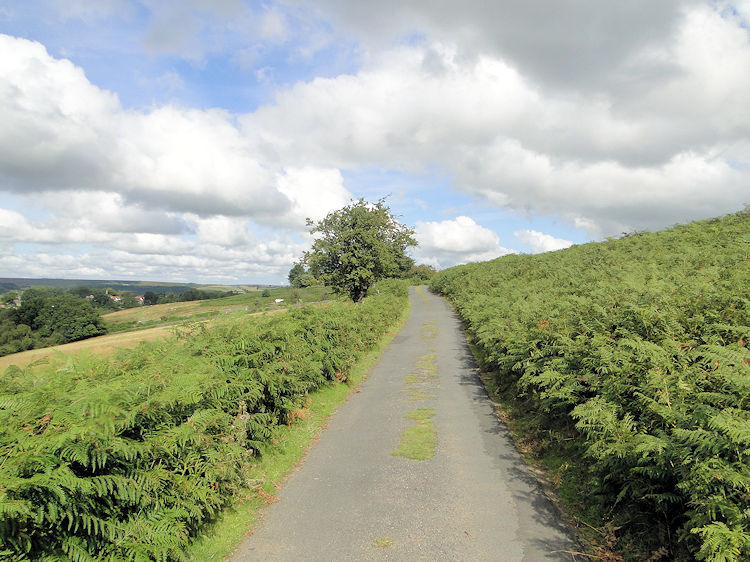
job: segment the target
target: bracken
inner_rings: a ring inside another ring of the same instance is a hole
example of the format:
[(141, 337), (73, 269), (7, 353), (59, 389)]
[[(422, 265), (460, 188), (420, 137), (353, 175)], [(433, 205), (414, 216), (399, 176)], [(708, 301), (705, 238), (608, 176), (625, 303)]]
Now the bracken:
[(494, 372), (498, 388), (514, 389), (525, 411), (533, 413), (535, 427), (553, 440), (575, 442), (587, 461), (580, 465), (592, 495), (585, 501), (598, 504), (611, 515), (620, 536), (639, 539), (644, 552), (666, 551), (669, 558), (727, 561), (750, 560), (750, 354), (746, 345), (750, 335), (750, 210), (655, 233), (640, 233), (601, 243), (586, 244), (547, 254), (506, 256), (491, 262), (456, 267), (436, 274), (431, 288), (448, 296), (460, 314), (485, 370)]

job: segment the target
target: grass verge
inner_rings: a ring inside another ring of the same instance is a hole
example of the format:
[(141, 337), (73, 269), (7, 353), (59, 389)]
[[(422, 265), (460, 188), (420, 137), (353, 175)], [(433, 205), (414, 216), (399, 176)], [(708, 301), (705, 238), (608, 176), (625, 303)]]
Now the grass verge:
[[(582, 554), (595, 560), (610, 562), (620, 562), (624, 560), (621, 549), (615, 549), (614, 529), (596, 502), (590, 501), (591, 486), (586, 477), (585, 460), (574, 446), (563, 448), (560, 444), (561, 440), (556, 439), (553, 447), (551, 436), (535, 431), (533, 420), (535, 412), (527, 411), (517, 399), (514, 388), (499, 388), (493, 373), (480, 370), (480, 377), (499, 418), (506, 427), (517, 449), (544, 489), (546, 495), (556, 506), (561, 516), (574, 531), (578, 541), (587, 552)], [(478, 364), (482, 363), (476, 347), (469, 342), (469, 346)]]
[[(219, 317), (222, 312), (213, 312), (205, 314), (195, 315), (188, 317), (168, 317), (151, 323), (156, 325), (148, 328), (149, 324), (129, 325), (126, 331), (124, 325), (118, 326), (124, 330), (104, 335), (50, 347), (37, 348), (0, 357), (0, 372), (11, 365), (15, 365), (21, 368), (33, 368), (40, 365), (47, 365), (53, 362), (63, 363), (67, 360), (66, 356), (83, 352), (88, 352), (95, 356), (105, 357), (113, 355), (120, 349), (131, 349), (136, 347), (142, 342), (152, 341), (169, 337), (179, 325), (184, 325), (194, 322), (206, 322)], [(287, 312), (287, 308), (280, 308), (257, 312), (231, 311), (231, 314), (256, 316), (267, 314), (278, 314)], [(108, 329), (115, 330), (111, 325)]]
[(416, 287), (415, 292), (424, 303), (428, 303), (429, 299), (425, 293), (426, 286), (424, 285), (420, 285)]
[(413, 371), (406, 376), (404, 380), (406, 390), (413, 390), (417, 385), (429, 382), (438, 376), (437, 367), (435, 360), (436, 355), (432, 353), (423, 356), (418, 360)]
[(275, 501), (275, 494), (287, 474), (302, 461), (309, 446), (316, 438), (330, 416), (367, 377), (387, 346), (403, 327), (409, 316), (411, 308), (407, 305), (398, 323), (381, 342), (378, 346), (365, 355), (348, 376), (348, 384), (337, 384), (326, 387), (310, 395), (309, 403), (293, 425), (279, 427), (270, 448), (265, 451), (252, 470), (246, 494), (223, 512), (212, 525), (207, 526), (186, 551), (188, 559), (200, 562), (222, 560), (233, 552), (255, 523), (263, 506)]
[(416, 401), (414, 402), (421, 401), (431, 399), (436, 397), (435, 393), (430, 393), (424, 392), (417, 390), (411, 390), (411, 386), (410, 386), (404, 390), (409, 392), (408, 397), (409, 401)]

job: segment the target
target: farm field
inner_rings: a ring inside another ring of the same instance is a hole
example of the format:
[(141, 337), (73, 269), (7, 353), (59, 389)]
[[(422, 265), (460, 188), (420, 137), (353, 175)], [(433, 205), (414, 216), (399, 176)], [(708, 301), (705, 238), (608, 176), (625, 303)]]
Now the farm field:
[(506, 256), (490, 262), (460, 266), (440, 272), (432, 280), (432, 288), (450, 298), (462, 318), (492, 395), (501, 405), (504, 417), (518, 430), (520, 447), (545, 464), (560, 493), (601, 544), (616, 546), (629, 559), (738, 561), (750, 559), (750, 258), (750, 209), (739, 213), (650, 233), (637, 233), (607, 242), (586, 244), (544, 254)]
[(35, 349), (0, 357), (0, 373), (9, 366), (14, 365), (23, 368), (33, 362), (44, 360), (50, 361), (60, 359), (81, 352), (86, 352), (103, 357), (112, 355), (119, 349), (125, 349), (134, 348), (142, 342), (158, 340), (172, 335), (174, 329), (168, 325), (140, 330), (106, 335), (52, 347)]
[[(143, 325), (185, 320), (191, 317), (204, 317), (216, 315), (216, 313), (243, 310), (250, 312), (259, 312), (265, 310), (282, 309), (290, 305), (303, 303), (318, 302), (330, 297), (325, 287), (311, 287), (302, 289), (278, 288), (250, 292), (216, 299), (169, 303), (131, 308), (106, 314), (101, 317), (110, 330), (137, 328)], [(275, 304), (275, 299), (284, 299), (283, 303)]]
[(189, 317), (198, 314), (203, 314), (230, 309), (237, 310), (246, 308), (240, 305), (210, 304), (212, 301), (193, 301), (159, 304), (125, 309), (105, 314), (102, 317), (106, 325), (110, 326), (128, 323), (142, 323), (160, 321), (168, 321), (172, 319)]
[[(81, 352), (88, 352), (101, 357), (111, 356), (119, 349), (135, 348), (141, 342), (152, 341), (170, 336), (174, 332), (172, 324), (190, 321), (205, 321), (235, 312), (243, 311), (252, 315), (268, 312), (273, 313), (282, 312), (288, 309), (289, 304), (318, 302), (328, 296), (326, 289), (321, 286), (303, 289), (278, 288), (269, 290), (269, 296), (263, 297), (260, 291), (217, 299), (171, 303), (126, 309), (106, 314), (102, 318), (110, 330), (128, 330), (51, 347), (39, 348), (0, 357), (0, 372), (8, 366), (13, 365), (23, 368), (32, 363), (42, 360), (41, 367), (47, 361)], [(275, 298), (285, 298), (285, 303), (274, 304)]]

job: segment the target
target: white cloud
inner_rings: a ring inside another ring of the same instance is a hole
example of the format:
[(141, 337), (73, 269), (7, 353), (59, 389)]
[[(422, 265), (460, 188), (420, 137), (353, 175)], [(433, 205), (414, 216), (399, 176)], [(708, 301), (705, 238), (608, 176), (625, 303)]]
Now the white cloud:
[(114, 94), (99, 89), (89, 83), (82, 70), (66, 60), (54, 60), (47, 53), (43, 46), (37, 43), (0, 34), (0, 112), (3, 116), (3, 126), (0, 130), (0, 178), (3, 182), (3, 187), (25, 192), (36, 189), (53, 189), (72, 186), (89, 187), (101, 181), (109, 164), (109, 155), (105, 148), (111, 145), (111, 134), (105, 127), (119, 108), (119, 102)]
[(418, 262), (442, 268), (469, 262), (490, 260), (516, 251), (500, 246), (498, 236), (492, 231), (478, 224), (471, 218), (464, 216), (459, 216), (452, 220), (429, 222), (418, 222), (415, 229), (415, 236), (419, 244), (415, 253)]
[(207, 244), (211, 244), (227, 248), (249, 246), (256, 242), (255, 238), (248, 229), (246, 219), (236, 217), (214, 216), (206, 218), (195, 216), (192, 219), (196, 225), (199, 242)]
[(142, 232), (175, 235), (185, 234), (191, 231), (190, 223), (185, 220), (177, 213), (168, 212), (139, 205), (129, 205), (121, 194), (113, 192), (97, 191), (63, 191), (57, 192), (30, 193), (19, 201), (30, 208), (47, 210), (55, 218), (50, 221), (49, 226), (64, 231), (77, 226), (88, 230), (94, 239), (98, 233), (135, 233)]
[(267, 40), (278, 41), (282, 41), (288, 37), (290, 32), (289, 27), (284, 14), (278, 8), (271, 8), (266, 6), (260, 18), (260, 36)]
[(343, 207), (353, 198), (350, 192), (344, 188), (341, 172), (337, 169), (324, 169), (309, 167), (288, 168), (278, 175), (276, 183), (279, 191), (291, 201), (291, 209), (286, 216), (272, 218), (266, 223), (278, 226), (284, 222), (293, 228), (299, 228), (304, 226), (307, 218), (316, 221), (322, 220), (330, 211)]
[[(275, 104), (264, 107), (240, 120), (247, 135), (257, 139), (259, 145), (281, 159), (295, 159), (309, 165), (329, 165), (347, 168), (373, 163), (418, 170), (458, 145), (488, 142), (504, 129), (519, 128), (535, 109), (535, 94), (523, 84), (516, 72), (500, 61), (484, 58), (469, 66), (460, 65), (453, 49), (435, 44), (429, 51), (418, 48), (400, 48), (389, 52), (374, 64), (356, 74), (327, 79), (319, 78), (279, 92)], [(442, 65), (436, 72), (435, 64)]]
[(118, 192), (127, 204), (165, 211), (250, 216), (261, 220), (291, 211), (292, 203), (275, 185), (277, 174), (266, 165), (234, 124), (234, 116), (221, 109), (194, 110), (165, 106), (146, 112), (124, 111), (115, 96), (90, 84), (81, 70), (66, 60), (53, 59), (39, 43), (0, 35), (0, 51), (10, 54), (0, 59), (0, 110), (4, 117), (4, 126), (0, 131), (0, 178), (5, 189), (21, 193), (78, 190)]
[[(143, 255), (149, 255), (151, 260), (156, 255), (175, 257), (192, 257), (196, 248), (195, 244), (188, 241), (171, 236), (149, 233), (131, 233), (121, 235), (113, 236), (105, 243), (100, 245), (107, 248), (112, 248), (124, 251), (130, 254)], [(80, 240), (81, 243), (86, 240)]]
[(557, 214), (580, 227), (585, 227), (591, 236), (598, 237), (647, 228), (661, 228), (679, 222), (738, 211), (749, 194), (747, 168), (744, 172), (711, 154), (688, 153), (676, 155), (666, 164), (650, 167), (629, 167), (613, 161), (586, 163), (560, 160), (528, 150), (515, 141), (507, 141), (457, 157), (462, 161), (456, 167), (459, 182), (496, 205), (532, 214)]
[(186, 110), (165, 106), (144, 114), (125, 113), (121, 117), (121, 135), (114, 149), (118, 159), (111, 179), (128, 198), (174, 211), (185, 211), (203, 215), (214, 214), (263, 216), (283, 212), (289, 207), (289, 202), (273, 187), (274, 174), (260, 161), (235, 126), (231, 115), (221, 110)]
[[(319, 218), (350, 199), (339, 170), (310, 167), (285, 167), (275, 162), (261, 162), (257, 150), (239, 130), (232, 114), (219, 109), (195, 110), (164, 105), (144, 112), (124, 110), (115, 95), (92, 85), (81, 70), (68, 61), (53, 59), (39, 43), (0, 35), (0, 65), (0, 109), (5, 121), (0, 133), (0, 189), (13, 193), (27, 209), (47, 209), (48, 218), (31, 221), (22, 210), (0, 209), (0, 242), (51, 244), (55, 249), (39, 255), (62, 256), (58, 261), (21, 253), (5, 265), (19, 275), (67, 276), (101, 271), (100, 263), (107, 263), (112, 274), (140, 276), (159, 269), (166, 275), (184, 276), (190, 270), (192, 278), (240, 279), (254, 270), (266, 282), (284, 279), (289, 266), (305, 249), (300, 242), (278, 236), (282, 230), (301, 231), (305, 217)], [(261, 240), (251, 235), (247, 221), (274, 226), (274, 231)], [(80, 267), (71, 266), (71, 256), (82, 255)], [(97, 250), (92, 254), (83, 248), (93, 245)]]
[(0, 239), (5, 241), (22, 240), (26, 241), (29, 238), (33, 238), (33, 229), (26, 219), (22, 214), (6, 209), (0, 209)]
[[(142, 0), (150, 11), (150, 24), (145, 37), (145, 44), (153, 53), (176, 53), (191, 60), (199, 61), (209, 52), (217, 48), (216, 44), (195, 41), (205, 30), (214, 27), (221, 29), (225, 27), (228, 20), (242, 16), (245, 11), (242, 0), (183, 0), (179, 2), (159, 0)], [(220, 42), (220, 34), (217, 33), (214, 40)]]
[(513, 233), (519, 241), (530, 246), (532, 253), (539, 253), (553, 251), (570, 247), (573, 243), (571, 241), (554, 237), (535, 230), (525, 229)]
[(98, 221), (106, 218), (106, 210), (102, 216), (92, 215), (87, 217), (71, 212), (64, 212), (46, 221), (31, 221), (20, 213), (9, 209), (0, 209), (0, 240), (18, 242), (48, 244), (53, 246), (68, 244), (93, 244), (116, 247), (131, 247), (136, 251), (143, 252), (143, 244), (149, 240), (148, 250), (159, 249), (164, 252), (173, 252), (180, 248), (185, 249), (184, 244), (172, 233), (160, 235), (159, 228), (148, 228), (149, 232), (134, 232), (137, 221), (149, 220), (148, 215), (141, 217), (134, 215), (135, 220), (133, 224), (125, 224), (119, 230), (115, 224), (106, 224)]
[[(283, 48), (288, 63), (342, 38), (341, 25), (367, 48), (363, 66), (349, 74), (315, 78), (277, 89), (274, 102), (244, 116), (220, 109), (196, 109), (172, 104), (131, 111), (123, 108), (116, 93), (96, 87), (73, 62), (52, 57), (41, 44), (0, 34), (0, 188), (30, 207), (6, 206), (0, 217), (0, 243), (54, 244), (48, 255), (82, 255), (81, 271), (96, 271), (97, 260), (120, 259), (114, 271), (162, 271), (181, 276), (203, 271), (226, 278), (248, 274), (281, 275), (304, 248), (304, 218), (319, 219), (354, 196), (343, 178), (371, 169), (419, 174), (436, 169), (457, 190), (493, 208), (528, 216), (552, 215), (597, 237), (734, 212), (750, 201), (750, 118), (750, 3), (671, 1), (604, 4), (591, 0), (560, 8), (535, 0), (521, 4), (478, 0), (456, 5), (415, 2), (354, 3), (338, 1), (269, 3), (254, 9), (237, 0), (194, 0), (181, 4), (148, 0), (145, 5), (152, 52), (191, 59), (197, 72), (208, 54), (226, 56), (226, 63), (243, 59), (251, 71), (289, 80), (276, 65)], [(451, 221), (418, 223), (422, 256), (439, 266), (507, 254), (495, 234), (464, 216)], [(61, 5), (69, 17), (108, 22), (116, 13), (114, 0), (90, 10), (79, 1)], [(535, 249), (549, 249), (566, 241), (525, 228), (517, 234)], [(188, 86), (162, 65), (153, 73), (165, 88)], [(305, 39), (298, 37), (305, 14), (313, 14)], [(32, 257), (20, 258), (23, 271), (36, 270)], [(61, 272), (76, 267), (62, 259)], [(46, 209), (43, 220), (32, 211)]]
[(53, 254), (45, 252), (38, 252), (32, 256), (15, 254), (4, 259), (4, 265), (18, 277), (41, 278), (59, 277), (64, 278), (98, 279), (110, 277), (110, 268), (103, 265), (109, 263), (102, 260), (102, 256), (93, 257), (88, 254)]
[[(151, 80), (151, 81), (160, 88), (165, 90), (168, 92), (172, 92), (185, 89), (185, 83), (181, 75), (176, 70), (169, 70), (164, 73)], [(145, 82), (150, 81), (146, 79)]]
[[(376, 2), (354, 2), (342, 0), (296, 0), (299, 4), (310, 6), (313, 11), (321, 12), (358, 38), (374, 52), (404, 37), (424, 36), (442, 42), (461, 45), (461, 56), (467, 59), (478, 55), (490, 55), (508, 60), (515, 68), (521, 68), (533, 81), (567, 89), (599, 87), (623, 73), (631, 56), (646, 46), (659, 42), (672, 33), (683, 12), (698, 4), (700, 0), (632, 0), (628, 2), (603, 3), (598, 0), (587, 0), (554, 4), (544, 0), (528, 0), (521, 2), (490, 0), (467, 0), (460, 3), (450, 2), (383, 0)], [(652, 76), (641, 76), (646, 81)]]
[(750, 76), (750, 36), (734, 21), (703, 5), (669, 21), (671, 32), (656, 46), (634, 50), (627, 64), (654, 66), (663, 58), (673, 69), (653, 80), (629, 85), (637, 95), (626, 99), (614, 86), (611, 91), (554, 93), (538, 88), (504, 60), (486, 54), (464, 59), (453, 46), (435, 43), (397, 48), (375, 57), (357, 74), (302, 83), (279, 93), (275, 103), (241, 119), (243, 130), (275, 158), (357, 170), (369, 166), (419, 172), (438, 164), (451, 173), (453, 186), (495, 205), (529, 215), (557, 214), (571, 224), (586, 225), (590, 238), (636, 229), (659, 228), (678, 222), (736, 211), (747, 201), (750, 145)]

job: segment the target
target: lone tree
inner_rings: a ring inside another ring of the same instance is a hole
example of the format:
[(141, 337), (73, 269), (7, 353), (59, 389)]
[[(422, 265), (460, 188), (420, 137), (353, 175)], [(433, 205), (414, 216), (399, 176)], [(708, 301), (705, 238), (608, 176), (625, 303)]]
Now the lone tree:
[(308, 271), (306, 271), (304, 266), (300, 263), (295, 263), (288, 275), (288, 279), (291, 287), (296, 288), (304, 288), (313, 285), (316, 281), (313, 275)]
[(406, 255), (407, 248), (417, 245), (413, 230), (397, 222), (383, 198), (373, 204), (361, 199), (331, 213), (317, 223), (308, 219), (307, 223), (315, 240), (310, 251), (305, 253), (303, 260), (309, 267), (313, 276), (339, 293), (347, 294), (356, 302), (361, 301), (373, 283), (381, 279), (400, 276), (413, 266), (413, 260)]

